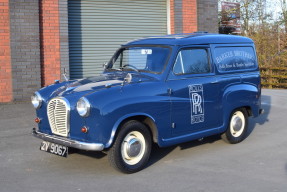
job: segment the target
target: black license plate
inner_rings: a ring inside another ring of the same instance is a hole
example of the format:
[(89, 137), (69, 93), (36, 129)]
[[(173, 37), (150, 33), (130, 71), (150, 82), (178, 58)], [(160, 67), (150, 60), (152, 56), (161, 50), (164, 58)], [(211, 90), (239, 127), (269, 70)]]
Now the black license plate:
[(46, 152), (54, 154), (59, 156), (66, 157), (68, 156), (68, 147), (66, 146), (61, 145), (45, 141), (44, 140), (41, 144), (40, 149), (42, 151), (46, 151)]

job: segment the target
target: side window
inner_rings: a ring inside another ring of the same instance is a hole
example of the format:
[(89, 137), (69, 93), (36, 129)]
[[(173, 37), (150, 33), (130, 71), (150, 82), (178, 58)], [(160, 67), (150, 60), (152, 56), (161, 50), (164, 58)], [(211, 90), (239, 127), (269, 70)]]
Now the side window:
[(209, 73), (210, 71), (210, 66), (209, 64), (207, 50), (205, 49), (186, 49), (181, 51), (180, 51), (177, 57), (173, 70), (176, 75), (187, 74), (198, 74)]
[(233, 72), (245, 70), (253, 70), (257, 68), (256, 56), (253, 47), (216, 47), (214, 50), (215, 55), (214, 59), (215, 61), (215, 65), (216, 65), (219, 72)]

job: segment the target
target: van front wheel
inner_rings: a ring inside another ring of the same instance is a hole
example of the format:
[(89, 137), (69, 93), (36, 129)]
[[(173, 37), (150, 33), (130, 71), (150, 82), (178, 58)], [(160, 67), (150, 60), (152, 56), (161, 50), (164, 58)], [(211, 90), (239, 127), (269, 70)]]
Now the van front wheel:
[(149, 159), (152, 144), (151, 139), (150, 133), (147, 127), (143, 124), (137, 121), (133, 120), (126, 123), (122, 126), (112, 147), (108, 152), (108, 157), (111, 165), (115, 168), (122, 172), (127, 173), (133, 173), (139, 171), (144, 168), (147, 163)]
[(239, 143), (245, 139), (247, 135), (248, 123), (248, 116), (247, 112), (245, 108), (239, 108), (241, 109), (237, 109), (232, 112), (230, 117), (229, 120), (228, 128), (224, 134), (222, 134), (222, 139), (227, 142), (233, 144)]

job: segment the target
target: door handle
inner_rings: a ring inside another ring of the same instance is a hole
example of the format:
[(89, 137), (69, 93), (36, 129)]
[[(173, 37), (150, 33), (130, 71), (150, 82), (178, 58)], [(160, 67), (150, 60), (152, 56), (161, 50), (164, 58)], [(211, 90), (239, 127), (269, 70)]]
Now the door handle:
[(169, 95), (171, 95), (173, 91), (171, 88), (168, 88), (167, 91)]

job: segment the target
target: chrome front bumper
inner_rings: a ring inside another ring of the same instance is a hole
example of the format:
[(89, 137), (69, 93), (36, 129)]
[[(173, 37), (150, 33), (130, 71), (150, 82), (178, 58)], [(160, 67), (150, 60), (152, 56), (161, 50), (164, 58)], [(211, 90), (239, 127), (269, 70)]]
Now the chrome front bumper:
[(32, 131), (32, 135), (45, 141), (51, 142), (62, 145), (79, 149), (83, 150), (94, 151), (101, 151), (104, 149), (104, 145), (100, 143), (90, 143), (77, 141), (52, 135), (50, 135), (36, 131), (36, 128), (33, 128)]

